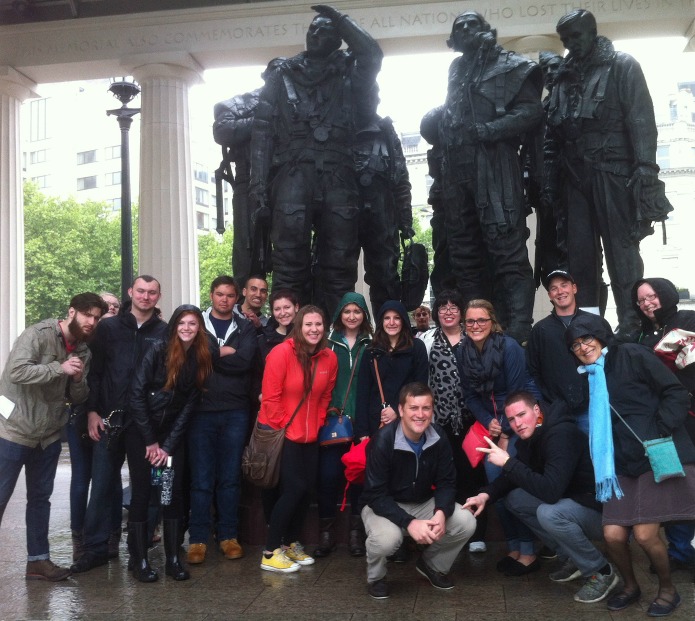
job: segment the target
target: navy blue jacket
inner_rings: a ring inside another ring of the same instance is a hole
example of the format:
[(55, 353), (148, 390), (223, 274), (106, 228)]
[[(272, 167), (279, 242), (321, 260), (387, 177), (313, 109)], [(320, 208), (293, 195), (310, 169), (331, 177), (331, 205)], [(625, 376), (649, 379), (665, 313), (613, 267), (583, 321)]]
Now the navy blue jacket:
[(425, 443), (419, 459), (405, 439), (400, 420), (396, 420), (376, 432), (367, 446), (367, 463), (362, 501), (378, 515), (388, 519), (398, 526), (406, 528), (414, 518), (396, 503), (422, 503), (434, 497), (435, 510), (441, 509), (447, 518), (451, 516), (455, 508), (456, 475), (451, 448), (444, 432), (432, 423), (425, 432)]

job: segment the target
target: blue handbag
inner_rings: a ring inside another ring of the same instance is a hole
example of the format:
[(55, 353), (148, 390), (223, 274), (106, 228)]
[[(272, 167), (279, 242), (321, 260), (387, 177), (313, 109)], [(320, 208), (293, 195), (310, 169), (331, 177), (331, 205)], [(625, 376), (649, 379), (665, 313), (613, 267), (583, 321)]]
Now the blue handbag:
[(320, 446), (329, 446), (335, 444), (350, 443), (353, 439), (353, 426), (350, 417), (341, 412), (336, 408), (330, 408), (327, 413), (326, 421), (319, 431), (318, 441)]
[[(350, 417), (343, 412), (349, 395), (352, 382), (357, 366), (356, 362), (353, 366), (341, 408), (333, 407), (328, 408), (327, 412), (327, 416), (323, 426), (319, 429), (318, 440), (320, 446), (328, 446), (336, 444), (350, 443), (353, 439), (353, 426)], [(355, 361), (359, 360), (359, 348), (354, 357)]]
[(659, 483), (667, 479), (674, 478), (681, 478), (686, 476), (679, 458), (675, 445), (671, 436), (642, 441), (639, 437), (612, 405), (611, 409), (620, 419), (637, 440), (642, 444), (654, 475), (655, 482)]

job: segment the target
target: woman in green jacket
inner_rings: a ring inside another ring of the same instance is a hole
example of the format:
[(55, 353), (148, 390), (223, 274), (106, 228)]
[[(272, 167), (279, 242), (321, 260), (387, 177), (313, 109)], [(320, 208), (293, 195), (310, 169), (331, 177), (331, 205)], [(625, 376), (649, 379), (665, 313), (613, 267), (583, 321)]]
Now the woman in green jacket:
[[(337, 415), (341, 411), (355, 422), (355, 405), (359, 365), (364, 351), (373, 334), (368, 308), (364, 297), (360, 293), (348, 292), (342, 298), (333, 316), (331, 332), (328, 339), (330, 348), (336, 353), (338, 360), (338, 375), (328, 414)], [(344, 467), (340, 458), (351, 447), (351, 441), (320, 447), (319, 457), (318, 504), (320, 524), (319, 544), (313, 555), (319, 558), (327, 556), (336, 548), (335, 525), (338, 498), (345, 486)], [(352, 556), (365, 556), (364, 531), (360, 515), (359, 497), (362, 488), (353, 484), (350, 488), (350, 524), (349, 551)]]

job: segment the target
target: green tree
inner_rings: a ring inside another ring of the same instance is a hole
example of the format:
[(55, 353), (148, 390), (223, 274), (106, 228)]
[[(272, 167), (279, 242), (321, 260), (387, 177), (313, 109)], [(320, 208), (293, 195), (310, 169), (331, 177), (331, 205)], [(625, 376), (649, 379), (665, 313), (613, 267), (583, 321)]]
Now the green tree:
[[(24, 187), (25, 263), (26, 285), (26, 321), (28, 325), (47, 317), (61, 317), (65, 315), (70, 298), (77, 293), (88, 291), (99, 292), (109, 290), (120, 296), (120, 214), (114, 214), (106, 203), (90, 201), (79, 203), (73, 198), (65, 199), (44, 196), (34, 184), (26, 183)], [(137, 267), (137, 210), (133, 209), (134, 231), (134, 263)]]
[(206, 308), (209, 304), (209, 285), (219, 275), (232, 274), (232, 266), (231, 259), (232, 255), (233, 233), (231, 225), (227, 227), (223, 235), (213, 232), (198, 237), (199, 277), (201, 307)]

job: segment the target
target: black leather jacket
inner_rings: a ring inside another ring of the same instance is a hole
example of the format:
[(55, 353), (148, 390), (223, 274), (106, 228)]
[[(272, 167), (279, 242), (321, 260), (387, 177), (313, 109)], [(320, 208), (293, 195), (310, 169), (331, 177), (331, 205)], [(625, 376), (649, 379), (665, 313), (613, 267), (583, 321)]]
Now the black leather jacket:
[(148, 350), (136, 369), (133, 377), (129, 405), (129, 413), (143, 437), (147, 446), (159, 442), (161, 448), (170, 454), (175, 450), (185, 431), (190, 417), (201, 394), (195, 385), (196, 368), (193, 348), (189, 350), (185, 363), (179, 374), (174, 390), (164, 390), (166, 379), (166, 342), (160, 342)]

